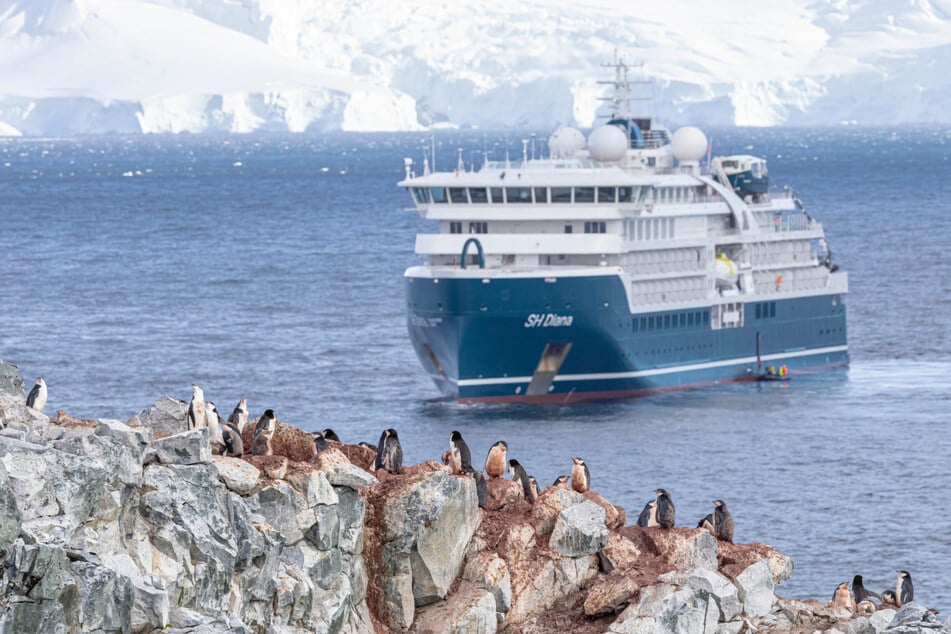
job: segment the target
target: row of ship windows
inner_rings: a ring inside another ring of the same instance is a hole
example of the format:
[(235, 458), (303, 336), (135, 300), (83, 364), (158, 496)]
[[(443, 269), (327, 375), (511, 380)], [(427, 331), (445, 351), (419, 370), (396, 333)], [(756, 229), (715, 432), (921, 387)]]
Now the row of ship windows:
[[(584, 224), (584, 233), (606, 233), (606, 222), (602, 221), (586, 221)], [(484, 234), (488, 233), (488, 223), (484, 221), (473, 221), (468, 223), (468, 233), (473, 234)], [(449, 223), (450, 234), (463, 234), (463, 223), (459, 221), (453, 221)], [(573, 225), (566, 224), (563, 231), (567, 234), (573, 233)]]
[(755, 319), (776, 318), (776, 303), (774, 302), (755, 303)]
[(680, 328), (689, 328), (694, 327), (709, 326), (709, 311), (684, 311), (686, 312), (673, 313), (661, 315), (634, 318), (632, 326), (634, 332), (642, 332)]
[(611, 204), (643, 201), (647, 197), (648, 187), (639, 187), (620, 186), (614, 187), (500, 187), (485, 188), (465, 187), (449, 187), (411, 188), (416, 201), (421, 204), (438, 203), (464, 204), (507, 203), (534, 203), (538, 204), (557, 203), (569, 204), (574, 203), (594, 203)]

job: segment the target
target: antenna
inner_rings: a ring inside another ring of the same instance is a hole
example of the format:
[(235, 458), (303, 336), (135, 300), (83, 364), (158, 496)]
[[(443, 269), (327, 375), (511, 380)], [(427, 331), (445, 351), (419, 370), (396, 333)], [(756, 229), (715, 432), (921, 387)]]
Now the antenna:
[(465, 167), (463, 159), (463, 148), (459, 146), (458, 151), (458, 155), (457, 168), (456, 168), (458, 172), (465, 172)]
[(424, 176), (430, 174), (429, 151), (429, 147), (428, 149), (425, 144), (422, 146), (423, 152), (424, 169), (423, 174)]
[(529, 139), (522, 139), (522, 159), (523, 163), (526, 163), (528, 159), (528, 152), (527, 147), (528, 149)]
[(534, 161), (536, 157), (536, 134), (532, 132), (531, 137), (531, 160)]
[[(602, 67), (615, 69), (615, 79), (607, 81), (601, 80), (596, 83), (613, 86), (613, 94), (609, 97), (600, 97), (599, 101), (610, 102), (612, 106), (610, 118), (628, 120), (632, 119), (632, 113), (630, 105), (630, 101), (650, 101), (650, 96), (632, 96), (631, 86), (640, 84), (649, 85), (650, 80), (633, 80), (628, 77), (630, 66), (620, 57), (615, 48), (614, 55), (614, 62), (610, 64), (601, 63)], [(639, 68), (643, 67), (643, 61), (639, 61), (633, 65)]]
[(432, 157), (432, 168), (434, 173), (436, 170), (436, 147), (434, 135), (431, 135)]

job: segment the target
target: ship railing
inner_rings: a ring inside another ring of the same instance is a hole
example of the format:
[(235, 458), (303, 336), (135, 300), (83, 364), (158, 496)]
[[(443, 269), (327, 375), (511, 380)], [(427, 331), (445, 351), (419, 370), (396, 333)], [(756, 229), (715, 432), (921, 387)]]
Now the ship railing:
[(781, 233), (821, 229), (822, 225), (821, 222), (802, 214), (757, 214), (757, 221), (761, 230), (770, 231)]

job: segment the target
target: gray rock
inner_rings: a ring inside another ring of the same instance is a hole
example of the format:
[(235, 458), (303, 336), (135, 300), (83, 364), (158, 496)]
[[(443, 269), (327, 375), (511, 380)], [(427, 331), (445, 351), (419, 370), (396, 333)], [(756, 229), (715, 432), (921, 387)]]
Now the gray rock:
[(107, 481), (111, 489), (122, 488), (118, 485), (140, 486), (142, 479), (142, 460), (144, 453), (144, 446), (131, 446), (119, 435), (84, 433), (69, 436), (55, 442), (53, 446), (60, 451), (93, 461), (95, 464), (102, 465), (108, 474)]
[(890, 634), (919, 634), (941, 632), (947, 631), (941, 622), (922, 605), (913, 601), (900, 607), (887, 627), (884, 631)]
[(338, 542), (339, 547), (343, 552), (351, 554), (359, 554), (363, 553), (364, 537), (364, 519), (366, 508), (366, 503), (354, 489), (347, 487), (333, 487), (339, 499), (337, 507), (340, 531)]
[(240, 458), (212, 455), (212, 461), (218, 472), (218, 477), (230, 491), (243, 495), (248, 495), (258, 487), (261, 471), (250, 463)]
[(4, 556), (19, 534), (21, 525), (21, 514), (16, 501), (16, 497), (12, 489), (5, 469), (2, 462), (0, 462), (0, 563)]
[(16, 364), (0, 360), (0, 394), (6, 395), (14, 398), (25, 399), (24, 383), (21, 372)]
[(308, 530), (305, 537), (314, 547), (320, 550), (328, 550), (339, 546), (340, 522), (337, 505), (319, 505), (313, 508), (313, 513), (316, 521)]
[(9, 478), (9, 485), (16, 498), (17, 505), (23, 517), (35, 518), (64, 515), (67, 527), (73, 528), (86, 521), (99, 505), (100, 500), (106, 493), (106, 487), (110, 474), (102, 462), (84, 457), (61, 452), (49, 447), (41, 447), (6, 438), (0, 438), (0, 458)]
[(552, 532), (559, 514), (565, 509), (583, 502), (584, 498), (581, 494), (572, 490), (560, 489), (553, 489), (546, 492), (537, 499), (531, 510), (538, 535), (547, 535)]
[(559, 513), (550, 540), (550, 547), (557, 552), (567, 557), (579, 557), (594, 554), (607, 544), (608, 536), (608, 530), (605, 523), (606, 519), (606, 512), (601, 506), (589, 501), (585, 501), (580, 504), (566, 508)]
[(152, 440), (152, 432), (151, 428), (131, 427), (120, 421), (108, 419), (98, 419), (95, 434), (99, 436), (112, 439), (131, 450), (137, 457), (140, 463)]
[(890, 625), (898, 610), (887, 608), (876, 610), (870, 617), (870, 623), (876, 633), (882, 632)]
[(379, 481), (375, 476), (364, 470), (356, 466), (349, 463), (336, 464), (326, 472), (326, 476), (330, 484), (337, 486), (343, 486), (352, 488), (366, 486), (370, 486), (378, 483)]
[(511, 609), (512, 599), (511, 577), (505, 561), (495, 553), (482, 552), (475, 555), (467, 564), (463, 573), (463, 578), (481, 588), (491, 592), (495, 600), (495, 608), (500, 620)]
[(133, 589), (131, 581), (127, 578), (118, 576), (115, 572), (102, 566), (86, 562), (77, 561), (70, 564), (70, 570), (77, 581), (78, 591), (77, 609), (74, 624), (81, 626), (83, 631), (128, 631), (131, 627), (131, 615), (133, 604)]
[(493, 634), (497, 631), (498, 625), (495, 600), (490, 592), (474, 584), (463, 582), (457, 591), (445, 601), (420, 609), (411, 631), (418, 634)]
[(754, 617), (766, 616), (769, 612), (775, 599), (773, 578), (768, 561), (764, 559), (748, 567), (736, 577), (735, 584), (738, 590), (739, 599), (743, 602), (743, 610), (747, 616)]
[(153, 405), (136, 415), (128, 422), (132, 425), (139, 425), (153, 429), (154, 434), (169, 436), (174, 435), (187, 430), (187, 415), (188, 403), (166, 396), (156, 401)]
[(7, 427), (14, 423), (26, 426), (26, 428), (31, 428), (35, 425), (49, 425), (49, 417), (44, 414), (25, 406), (25, 398), (22, 394), (18, 396), (13, 396), (0, 392), (0, 428)]
[(726, 622), (731, 620), (742, 612), (743, 605), (739, 598), (737, 588), (731, 583), (729, 579), (717, 572), (703, 568), (698, 568), (682, 572), (676, 571), (662, 576), (661, 580), (708, 593), (714, 600), (720, 611), (720, 621)]
[(268, 523), (282, 535), (286, 545), (295, 544), (303, 538), (305, 534), (315, 522), (315, 516), (312, 510), (307, 508), (302, 497), (293, 487), (282, 481), (278, 481), (273, 484), (263, 488), (253, 497), (257, 500), (259, 512), (263, 515)]
[(668, 632), (678, 634), (713, 634), (718, 624), (719, 610), (706, 592), (687, 588), (678, 589), (672, 585), (664, 583), (658, 584), (642, 589), (639, 602), (627, 608), (610, 627), (608, 631), (627, 634), (641, 633)]
[(191, 465), (211, 462), (211, 450), (207, 428), (203, 427), (183, 432), (153, 441), (153, 447), (156, 453), (156, 458), (159, 463), (166, 464)]

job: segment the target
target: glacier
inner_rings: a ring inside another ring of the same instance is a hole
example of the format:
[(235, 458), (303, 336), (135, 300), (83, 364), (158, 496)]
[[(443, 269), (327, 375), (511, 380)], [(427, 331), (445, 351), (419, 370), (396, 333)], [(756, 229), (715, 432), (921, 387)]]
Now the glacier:
[(295, 0), (0, 0), (0, 136), (52, 136), (110, 133), (404, 131), (450, 126), (490, 129), (589, 127), (598, 119), (598, 99), (606, 94), (610, 70), (602, 67), (618, 52), (645, 78), (643, 111), (672, 125), (695, 124), (749, 126), (926, 123), (951, 121), (946, 104), (951, 93), (951, 76), (940, 71), (951, 62), (951, 0), (789, 0), (785, 2), (672, 0), (619, 6), (608, 0), (526, 0), (521, 3), (371, 0), (329, 3)]

